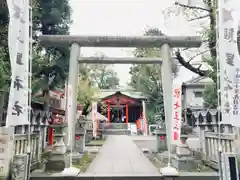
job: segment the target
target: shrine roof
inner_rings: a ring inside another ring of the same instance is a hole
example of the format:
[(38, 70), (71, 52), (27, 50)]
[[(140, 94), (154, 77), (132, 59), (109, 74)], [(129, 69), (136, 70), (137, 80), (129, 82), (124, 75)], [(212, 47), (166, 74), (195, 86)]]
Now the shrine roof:
[(119, 93), (123, 95), (127, 96), (134, 99), (145, 99), (147, 98), (143, 95), (142, 94), (141, 92), (136, 92), (132, 90), (116, 89), (109, 89), (107, 90), (101, 90), (96, 96), (97, 99), (103, 99), (107, 97), (112, 96)]
[(183, 85), (204, 85), (211, 84), (213, 83), (212, 79), (208, 77), (198, 76), (197, 77), (193, 77), (193, 78), (183, 83)]

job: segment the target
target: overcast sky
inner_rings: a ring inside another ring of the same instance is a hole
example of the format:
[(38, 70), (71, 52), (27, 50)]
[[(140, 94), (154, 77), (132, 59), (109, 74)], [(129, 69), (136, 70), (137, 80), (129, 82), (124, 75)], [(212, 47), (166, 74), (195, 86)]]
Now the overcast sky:
[[(72, 18), (73, 20), (73, 24), (71, 27), (71, 34), (77, 35), (142, 35), (147, 27), (158, 28), (168, 35), (186, 35), (195, 34), (194, 30), (188, 26), (185, 20), (181, 17), (177, 17), (171, 18), (168, 22), (168, 26), (165, 25), (164, 20), (164, 16), (162, 11), (173, 4), (173, 0), (71, 0), (71, 6), (73, 10)], [(131, 49), (115, 48), (82, 48), (81, 52), (83, 56), (90, 56), (98, 52), (103, 52), (107, 56), (111, 57), (116, 56), (120, 57), (123, 56), (131, 56)], [(125, 85), (129, 78), (129, 65), (115, 65), (115, 70), (117, 71), (120, 78), (120, 85)]]

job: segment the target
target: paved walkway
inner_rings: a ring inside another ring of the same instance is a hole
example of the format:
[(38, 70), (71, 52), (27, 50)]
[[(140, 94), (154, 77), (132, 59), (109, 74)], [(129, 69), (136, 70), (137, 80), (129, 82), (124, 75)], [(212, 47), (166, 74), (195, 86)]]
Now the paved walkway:
[(158, 174), (158, 171), (154, 166), (141, 151), (137, 146), (131, 139), (129, 136), (122, 135), (120, 136), (114, 135), (116, 136), (109, 136), (103, 146), (100, 150), (97, 156), (91, 164), (86, 173), (89, 174), (95, 174), (99, 175), (104, 174), (133, 174), (137, 173), (138, 175), (142, 173), (143, 174)]

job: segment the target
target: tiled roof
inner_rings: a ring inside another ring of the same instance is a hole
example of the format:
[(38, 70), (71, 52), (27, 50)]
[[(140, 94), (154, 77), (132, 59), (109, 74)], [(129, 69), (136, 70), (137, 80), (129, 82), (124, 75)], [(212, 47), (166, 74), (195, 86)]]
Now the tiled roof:
[(146, 97), (141, 94), (143, 93), (139, 92), (136, 92), (132, 90), (124, 89), (126, 90), (122, 89), (111, 89), (107, 90), (101, 90), (98, 94), (97, 93), (95, 97), (99, 99), (102, 99), (109, 96), (113, 95), (117, 93), (121, 93), (122, 94), (130, 97), (136, 99), (146, 99)]

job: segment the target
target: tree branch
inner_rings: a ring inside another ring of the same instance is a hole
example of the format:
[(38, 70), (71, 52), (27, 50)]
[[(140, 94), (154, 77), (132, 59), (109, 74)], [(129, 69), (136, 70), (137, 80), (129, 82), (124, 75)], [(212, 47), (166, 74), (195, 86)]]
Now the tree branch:
[(195, 6), (191, 6), (179, 3), (180, 2), (175, 2), (175, 6), (176, 5), (186, 8), (190, 9), (201, 10), (209, 12), (212, 12), (208, 9), (206, 9), (201, 7)]
[(188, 64), (189, 63), (198, 56), (201, 55), (202, 55), (208, 52), (209, 50), (208, 48), (207, 50), (200, 52), (193, 56), (188, 60)]
[(208, 76), (210, 72), (208, 71), (210, 70), (203, 70), (199, 69), (201, 68), (201, 65), (196, 68), (191, 65), (190, 62), (192, 59), (194, 58), (190, 59), (190, 61), (186, 61), (184, 59), (181, 55), (179, 51), (178, 51), (174, 54), (176, 55), (176, 59), (178, 60), (181, 65), (193, 72), (201, 76)]
[(206, 15), (194, 18), (188, 20), (189, 22), (202, 19), (209, 17), (209, 14)]

